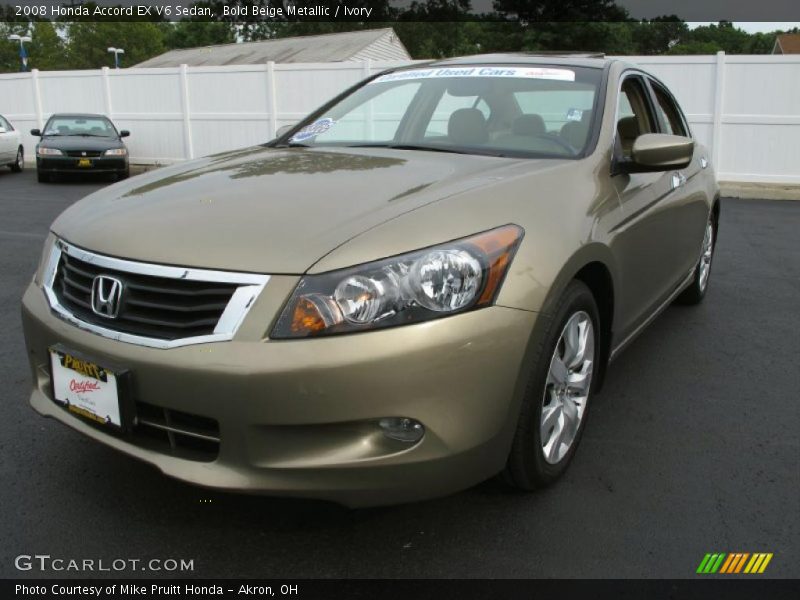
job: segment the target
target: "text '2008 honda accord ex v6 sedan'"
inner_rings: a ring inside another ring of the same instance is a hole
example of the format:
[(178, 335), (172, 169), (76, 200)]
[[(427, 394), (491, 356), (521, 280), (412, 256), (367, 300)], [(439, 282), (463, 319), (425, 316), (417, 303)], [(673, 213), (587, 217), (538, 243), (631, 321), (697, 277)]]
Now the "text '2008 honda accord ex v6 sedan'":
[(493, 55), (441, 61), (385, 72), (354, 86), (269, 143), (172, 166), (109, 186), (70, 207), (54, 222), (37, 272), (23, 299), (23, 319), (34, 386), (30, 401), (35, 410), (184, 481), (222, 489), (331, 500), (351, 506), (389, 504), (441, 495), (468, 487), (499, 473), (517, 488), (531, 490), (557, 480), (573, 458), (608, 362), (673, 299), (699, 303), (707, 290), (718, 223), (718, 188), (704, 148), (694, 140), (680, 107), (663, 83), (630, 64), (598, 58)]

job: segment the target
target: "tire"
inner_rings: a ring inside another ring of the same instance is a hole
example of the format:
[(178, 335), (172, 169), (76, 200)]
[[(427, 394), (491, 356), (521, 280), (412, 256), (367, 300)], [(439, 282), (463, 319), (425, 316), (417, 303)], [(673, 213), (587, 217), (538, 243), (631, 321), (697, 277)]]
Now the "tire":
[(676, 304), (691, 305), (695, 305), (702, 302), (707, 292), (717, 237), (718, 226), (713, 210), (707, 222), (701, 252), (701, 256), (694, 269), (694, 274), (690, 284), (675, 300)]
[[(601, 345), (601, 330), (598, 309), (592, 293), (584, 283), (576, 280), (569, 284), (557, 305), (528, 384), (511, 450), (502, 478), (514, 487), (527, 491), (538, 489), (555, 481), (565, 472), (576, 451), (586, 424), (597, 372)], [(583, 339), (583, 353), (570, 351), (567, 341), (576, 332), (579, 340)], [(578, 393), (579, 386), (564, 388), (565, 374), (574, 382), (579, 381), (583, 374), (583, 391)], [(559, 425), (563, 436), (554, 441)], [(543, 423), (542, 414), (549, 414), (548, 424)], [(567, 369), (559, 368), (557, 358)], [(575, 364), (575, 371), (569, 368), (570, 363)]]
[(24, 167), (24, 150), (22, 146), (18, 147), (18, 151), (15, 162), (10, 165), (11, 171), (18, 173), (23, 171)]

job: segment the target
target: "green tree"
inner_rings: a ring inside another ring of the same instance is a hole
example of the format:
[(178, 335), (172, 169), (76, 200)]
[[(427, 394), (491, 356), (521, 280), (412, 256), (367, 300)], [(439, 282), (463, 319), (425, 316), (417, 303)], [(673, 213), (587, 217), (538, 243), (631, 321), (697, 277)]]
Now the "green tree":
[(400, 39), (414, 58), (438, 58), (482, 52), (481, 39), (481, 23), (468, 21), (471, 4), (469, 0), (428, 0), (424, 3), (416, 1), (400, 14), (399, 20), (394, 26)]
[(644, 20), (634, 26), (633, 31), (633, 39), (636, 46), (636, 54), (649, 55), (654, 55), (666, 53), (675, 45), (685, 39), (689, 31), (688, 25), (675, 15), (655, 17), (651, 20)]
[(748, 51), (750, 38), (750, 34), (734, 26), (734, 24), (726, 21), (722, 21), (717, 24), (698, 27), (688, 32), (685, 38), (686, 44), (682, 44), (685, 48), (698, 49), (715, 47), (730, 54), (742, 54)]
[(627, 22), (596, 21), (588, 22), (535, 23), (528, 26), (523, 37), (523, 49), (533, 51), (560, 52), (591, 52), (611, 54), (635, 54), (636, 47), (633, 38), (632, 24)]
[(165, 51), (162, 31), (158, 24), (151, 22), (111, 22), (103, 21), (97, 22), (83, 21), (69, 24), (67, 28), (68, 45), (67, 56), (69, 67), (75, 69), (90, 69), (105, 66), (113, 66), (114, 62), (113, 56), (107, 51), (108, 47), (124, 48), (125, 53), (121, 58), (122, 66), (131, 66)]
[(28, 47), (29, 61), (29, 67), (41, 70), (56, 70), (69, 68), (65, 54), (65, 44), (63, 39), (59, 34), (60, 25), (55, 25), (48, 21), (40, 21), (33, 24), (32, 31), (32, 41)]
[(719, 51), (724, 49), (715, 42), (711, 41), (700, 41), (692, 40), (690, 41), (682, 42), (672, 47), (666, 54), (679, 55), (702, 55), (715, 54)]
[(617, 6), (614, 0), (494, 0), (493, 5), (496, 12), (505, 17), (515, 17), (527, 23), (563, 21), (572, 22), (586, 22), (602, 20), (613, 21), (622, 21), (630, 19), (627, 9)]
[(177, 48), (189, 48), (212, 45), (232, 43), (236, 41), (235, 33), (231, 24), (224, 22), (185, 20), (177, 23), (165, 23), (162, 29), (165, 46), (170, 49)]

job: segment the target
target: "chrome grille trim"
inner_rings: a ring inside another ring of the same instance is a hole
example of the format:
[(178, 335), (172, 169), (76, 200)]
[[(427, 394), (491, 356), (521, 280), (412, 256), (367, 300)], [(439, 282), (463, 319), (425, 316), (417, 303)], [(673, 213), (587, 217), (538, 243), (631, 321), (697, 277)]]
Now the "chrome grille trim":
[[(149, 347), (164, 349), (204, 343), (227, 341), (232, 339), (256, 299), (270, 279), (269, 275), (178, 267), (133, 261), (97, 254), (75, 246), (58, 238), (53, 245), (45, 266), (42, 280), (44, 292), (51, 308), (62, 319), (82, 329), (113, 340)], [(189, 281), (233, 284), (238, 286), (228, 303), (211, 334), (174, 339), (164, 339), (141, 336), (119, 331), (82, 320), (59, 302), (53, 287), (62, 253), (79, 260), (110, 269), (134, 274)]]

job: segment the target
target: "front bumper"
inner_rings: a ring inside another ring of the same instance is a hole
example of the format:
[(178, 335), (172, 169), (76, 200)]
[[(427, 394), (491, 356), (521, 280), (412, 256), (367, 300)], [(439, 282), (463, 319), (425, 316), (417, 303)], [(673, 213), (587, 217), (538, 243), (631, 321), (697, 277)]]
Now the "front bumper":
[(41, 157), (37, 156), (36, 162), (38, 171), (45, 173), (122, 173), (128, 170), (129, 166), (129, 162), (127, 157), (94, 157), (83, 159), (90, 161), (90, 166), (80, 166), (81, 157), (75, 157), (58, 156), (52, 157)]
[[(420, 324), (372, 332), (316, 339), (277, 341), (266, 339), (267, 328), (298, 278), (274, 275), (232, 341), (159, 350), (111, 340), (69, 325), (52, 313), (41, 288), (32, 283), (23, 297), (23, 321), (34, 385), (30, 402), (34, 409), (108, 445), (151, 464), (170, 476), (207, 487), (290, 496), (321, 498), (352, 506), (390, 504), (442, 495), (474, 485), (504, 468), (528, 371), (526, 364), (537, 314), (525, 311), (494, 307)], [(134, 436), (113, 434), (73, 416), (52, 400), (47, 348), (58, 343), (98, 361), (126, 366), (132, 374), (132, 394), (137, 401), (219, 422), (219, 450), (210, 462), (186, 459), (169, 447), (157, 448), (139, 442)], [(377, 419), (393, 416), (412, 417), (427, 428), (423, 439), (413, 446), (388, 439), (378, 430)]]

